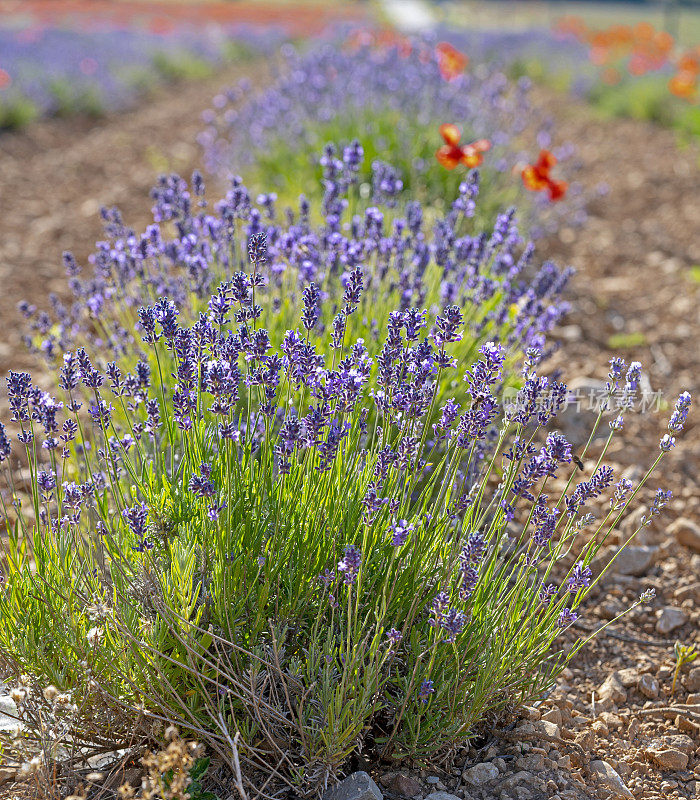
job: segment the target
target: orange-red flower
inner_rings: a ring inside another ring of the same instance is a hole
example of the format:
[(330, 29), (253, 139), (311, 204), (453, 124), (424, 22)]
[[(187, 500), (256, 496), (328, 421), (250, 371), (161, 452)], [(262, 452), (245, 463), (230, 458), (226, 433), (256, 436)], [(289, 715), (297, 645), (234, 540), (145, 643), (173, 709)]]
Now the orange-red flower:
[(670, 79), (669, 84), (669, 89), (671, 93), (680, 98), (689, 100), (695, 97), (698, 91), (697, 77), (694, 72), (686, 71), (681, 71)]
[(541, 150), (537, 161), (533, 164), (526, 165), (521, 172), (523, 183), (529, 191), (548, 191), (550, 200), (556, 201), (563, 198), (568, 188), (568, 184), (564, 181), (558, 181), (553, 179), (550, 174), (551, 170), (557, 163), (556, 157), (549, 150)]
[(698, 56), (692, 51), (682, 54), (678, 60), (677, 65), (678, 73), (669, 80), (669, 89), (674, 95), (687, 100), (694, 100), (698, 93), (700, 77), (700, 48), (697, 49)]
[(436, 47), (436, 51), (439, 69), (443, 78), (447, 81), (453, 80), (462, 74), (468, 63), (468, 57), (446, 42), (439, 42)]
[(441, 135), (445, 143), (436, 153), (436, 157), (440, 164), (450, 171), (461, 163), (470, 168), (478, 167), (483, 161), (483, 154), (491, 148), (491, 142), (486, 139), (481, 139), (460, 147), (461, 132), (455, 124), (442, 124), (439, 129)]

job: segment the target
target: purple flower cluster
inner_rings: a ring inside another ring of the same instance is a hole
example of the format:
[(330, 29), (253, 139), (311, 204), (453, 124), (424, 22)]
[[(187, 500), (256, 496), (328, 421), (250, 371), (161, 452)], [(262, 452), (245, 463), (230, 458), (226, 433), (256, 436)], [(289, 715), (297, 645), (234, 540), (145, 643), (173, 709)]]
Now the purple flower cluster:
[[(183, 429), (193, 424), (196, 394), (201, 390), (215, 398), (210, 410), (224, 417), (238, 404), (242, 387), (260, 386), (266, 398), (263, 414), (273, 416), (278, 383), (283, 372), (295, 386), (313, 386), (319, 403), (302, 422), (303, 436), (290, 421), (278, 453), (283, 463), (301, 440), (320, 447), (319, 432), (328, 422), (325, 394), (342, 395), (345, 411), (350, 412), (362, 394), (372, 353), (376, 353), (381, 376), (374, 397), (381, 410), (407, 419), (420, 417), (431, 403), (430, 381), (456, 363), (445, 348), (464, 339), (464, 309), (471, 315), (468, 343), (488, 327), (504, 332), (502, 344), (492, 344), (467, 378), (473, 406), (461, 419), (460, 446), (484, 437), (497, 413), (491, 389), (497, 385), (506, 356), (525, 350), (546, 354), (546, 336), (568, 308), (557, 299), (570, 274), (547, 264), (528, 281), (524, 279), (532, 251), (519, 234), (512, 213), (499, 216), (490, 234), (458, 236), (458, 212), (452, 209), (427, 232), (420, 206), (410, 204), (389, 228), (385, 209), (373, 205), (344, 224), (345, 203), (336, 208), (363, 157), (361, 148), (348, 148), (326, 183), (338, 182), (337, 197), (316, 229), (309, 224), (309, 205), (302, 196), (297, 215), (290, 210), (283, 221), (266, 220), (238, 178), (214, 209), (196, 207), (186, 183), (176, 176), (163, 177), (153, 192), (155, 222), (140, 237), (125, 226), (116, 210), (104, 211), (107, 236), (91, 258), (94, 274), (70, 279), (76, 302), (58, 312), (55, 321), (24, 304), (30, 327), (29, 344), (50, 358), (84, 339), (97, 317), (108, 336), (100, 344), (116, 359), (133, 352), (144, 365), (133, 377), (123, 378), (115, 363), (106, 370), (112, 387), (150, 409), (144, 428), (152, 435), (160, 428), (162, 408), (146, 393), (150, 380), (140, 349), (164, 340), (175, 359), (174, 422)], [(79, 383), (98, 390), (103, 379), (83, 350), (64, 356), (61, 387), (72, 392)], [(257, 322), (266, 311), (275, 329), (288, 329), (281, 354), (270, 356), (270, 336)], [(137, 336), (117, 322), (116, 302), (138, 309)], [(328, 465), (346, 432), (342, 423), (334, 423), (323, 445)], [(326, 370), (316, 342), (328, 341), (340, 358), (331, 374)], [(366, 351), (347, 352), (350, 326), (357, 333), (359, 324)], [(428, 301), (444, 304), (430, 330), (422, 305)], [(111, 409), (94, 400), (91, 407), (96, 421), (107, 421)], [(442, 436), (451, 424), (452, 405), (438, 425)], [(178, 327), (182, 315), (198, 320), (190, 330)], [(411, 441), (405, 440), (402, 463), (411, 463)], [(382, 348), (378, 345), (379, 333), (386, 323), (390, 335)], [(300, 302), (303, 334), (294, 330), (300, 319), (292, 308)], [(411, 346), (428, 330), (433, 341)], [(439, 277), (439, 297), (430, 292), (435, 277)], [(203, 190), (200, 177), (195, 176), (195, 196)], [(227, 422), (221, 424), (230, 436), (238, 435)], [(228, 330), (233, 321), (241, 326), (236, 334)], [(217, 276), (222, 281), (211, 295)]]
[(391, 544), (395, 547), (401, 547), (406, 543), (416, 527), (405, 520), (399, 520), (396, 522), (391, 524), (390, 528), (391, 532)]

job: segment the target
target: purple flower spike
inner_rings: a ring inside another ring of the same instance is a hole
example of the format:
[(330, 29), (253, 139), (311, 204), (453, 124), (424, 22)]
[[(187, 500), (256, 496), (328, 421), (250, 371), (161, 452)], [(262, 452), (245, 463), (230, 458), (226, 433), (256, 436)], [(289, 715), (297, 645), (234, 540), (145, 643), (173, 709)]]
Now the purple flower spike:
[(578, 618), (577, 612), (573, 611), (568, 608), (564, 608), (561, 612), (557, 620), (557, 626), (563, 629), (567, 628), (573, 624)]
[(343, 559), (337, 565), (338, 571), (344, 573), (344, 584), (351, 585), (355, 583), (361, 564), (361, 553), (359, 549), (353, 545), (345, 546)]
[(434, 682), (429, 679), (424, 679), (421, 684), (420, 689), (419, 687), (418, 697), (421, 703), (426, 704), (429, 702), (430, 697), (435, 691), (434, 686)]
[(11, 443), (6, 433), (6, 429), (2, 423), (0, 423), (0, 463), (8, 459), (11, 454)]
[(123, 509), (122, 514), (134, 536), (140, 539), (144, 538), (147, 528), (148, 508), (143, 502), (132, 507)]
[(386, 636), (393, 645), (400, 643), (403, 637), (402, 633), (393, 627), (388, 631), (386, 632)]
[(413, 524), (409, 524), (406, 520), (399, 520), (390, 526), (390, 529), (392, 533), (391, 542), (392, 546), (397, 547), (404, 545), (413, 531), (415, 526)]
[(683, 429), (684, 425), (686, 421), (691, 402), (691, 397), (690, 393), (686, 391), (680, 395), (675, 405), (674, 411), (669, 421), (668, 430), (672, 433), (680, 433)]
[(584, 588), (586, 588), (590, 585), (590, 581), (592, 577), (592, 571), (590, 567), (584, 566), (582, 562), (578, 562), (575, 566), (572, 573), (567, 582), (569, 591), (575, 593)]

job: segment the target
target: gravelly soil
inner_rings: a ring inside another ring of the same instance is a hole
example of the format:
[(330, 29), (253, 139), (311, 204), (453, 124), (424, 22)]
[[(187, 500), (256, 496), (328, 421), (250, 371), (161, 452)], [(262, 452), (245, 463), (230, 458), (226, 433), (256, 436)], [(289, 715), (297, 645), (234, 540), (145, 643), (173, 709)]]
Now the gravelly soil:
[[(443, 787), (467, 798), (609, 797), (611, 784), (597, 778), (589, 762), (602, 758), (615, 769), (635, 798), (700, 796), (700, 727), (664, 712), (647, 713), (674, 703), (700, 703), (700, 672), (684, 671), (672, 699), (670, 695), (673, 641), (698, 642), (700, 611), (700, 540), (693, 548), (677, 543), (673, 530), (688, 543), (693, 523), (700, 524), (700, 493), (696, 477), (700, 454), (700, 427), (691, 421), (681, 441), (650, 485), (672, 488), (675, 496), (661, 522), (642, 531), (639, 540), (648, 563), (633, 570), (640, 574), (607, 576), (587, 608), (578, 631), (611, 619), (647, 588), (656, 588), (657, 598), (616, 623), (576, 658), (559, 689), (533, 717), (543, 714), (557, 727), (555, 741), (522, 741), (515, 747), (495, 740), (484, 749), (467, 753), (467, 765), (488, 760), (499, 770), (498, 778), (480, 785), (459, 778), (460, 769), (440, 776), (440, 784), (425, 781), (429, 773), (411, 775), (422, 795)], [(697, 397), (700, 371), (699, 284), (690, 269), (700, 263), (700, 176), (698, 148), (677, 149), (673, 133), (630, 120), (595, 120), (588, 108), (543, 94), (540, 102), (556, 111), (561, 139), (578, 142), (584, 181), (590, 190), (606, 182), (609, 191), (591, 202), (589, 224), (583, 230), (562, 230), (558, 237), (540, 244), (539, 253), (576, 266), (578, 272), (569, 295), (574, 306), (569, 324), (560, 331), (564, 347), (549, 364), (567, 379), (605, 380), (608, 359), (624, 345), (624, 356), (644, 362), (647, 388), (660, 391), (671, 406), (680, 390), (688, 388)], [(149, 222), (148, 192), (156, 172), (171, 168), (187, 175), (200, 161), (195, 143), (200, 114), (218, 88), (237, 78), (237, 68), (206, 82), (167, 90), (137, 110), (95, 122), (57, 120), (39, 123), (24, 133), (0, 137), (0, 323), (0, 372), (33, 364), (21, 345), (14, 305), (24, 297), (43, 307), (48, 292), (63, 290), (61, 251), (69, 247), (83, 260), (100, 234), (99, 205), (129, 206), (129, 222), (137, 227)], [(608, 460), (634, 479), (655, 456), (669, 408), (628, 418), (621, 442), (610, 447)], [(667, 605), (682, 609), (685, 622), (666, 632), (657, 617)], [(387, 796), (401, 796), (395, 776), (381, 781)], [(567, 423), (574, 438), (580, 435), (575, 419)], [(626, 524), (613, 541), (629, 535), (633, 528)], [(596, 463), (588, 456), (583, 467), (588, 474)]]
[[(558, 105), (557, 129), (562, 138), (575, 140), (584, 168), (583, 179), (591, 188), (605, 181), (610, 191), (590, 204), (588, 225), (581, 231), (562, 230), (557, 240), (544, 243), (543, 251), (578, 268), (570, 296), (573, 303), (572, 324), (562, 331), (564, 348), (553, 360), (566, 379), (605, 379), (606, 361), (617, 354), (642, 361), (648, 381), (641, 387), (661, 392), (671, 408), (681, 390), (687, 389), (697, 398), (700, 381), (700, 284), (691, 269), (700, 263), (700, 154), (697, 147), (677, 148), (674, 133), (632, 120), (597, 120), (586, 107), (569, 102)], [(560, 696), (574, 702), (575, 709), (593, 721), (583, 732), (592, 732), (591, 751), (614, 765), (636, 797), (695, 797), (700, 795), (700, 729), (678, 721), (674, 715), (638, 715), (642, 707), (666, 706), (673, 702), (700, 702), (700, 672), (692, 673), (670, 699), (673, 641), (700, 644), (700, 537), (693, 537), (695, 549), (679, 544), (673, 532), (688, 543), (691, 525), (700, 523), (700, 491), (696, 477), (700, 454), (700, 432), (696, 408), (678, 445), (649, 482), (652, 491), (659, 486), (672, 489), (675, 496), (658, 523), (640, 532), (635, 544), (650, 547), (651, 564), (642, 570), (643, 552), (635, 575), (606, 576), (582, 623), (591, 629), (617, 615), (646, 588), (655, 588), (657, 599), (636, 609), (578, 656)], [(627, 416), (624, 434), (609, 451), (607, 460), (634, 479), (656, 457), (670, 408)], [(661, 736), (671, 748), (676, 733), (692, 737), (691, 757), (685, 770), (663, 769), (650, 753), (650, 742)], [(638, 675), (624, 674), (626, 701), (618, 697), (619, 712), (608, 718), (610, 701), (601, 701), (599, 688), (614, 671), (633, 668)], [(687, 622), (667, 632), (657, 617), (666, 606), (682, 607)], [(623, 522), (615, 541), (628, 537), (637, 526)], [(653, 675), (659, 682), (658, 697), (648, 686)], [(636, 689), (637, 676), (648, 674), (642, 683), (646, 696)], [(589, 473), (595, 462), (585, 463)], [(594, 690), (598, 703), (590, 703)]]

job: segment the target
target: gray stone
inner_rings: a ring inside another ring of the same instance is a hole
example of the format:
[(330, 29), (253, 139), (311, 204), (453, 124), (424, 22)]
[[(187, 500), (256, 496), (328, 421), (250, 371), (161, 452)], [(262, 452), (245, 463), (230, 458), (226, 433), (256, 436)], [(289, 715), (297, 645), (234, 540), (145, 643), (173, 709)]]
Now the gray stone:
[(382, 793), (376, 784), (368, 774), (362, 770), (354, 773), (335, 786), (328, 789), (323, 796), (323, 800), (383, 800)]
[(485, 762), (476, 765), (464, 771), (462, 777), (464, 781), (476, 786), (480, 786), (496, 779), (500, 774), (498, 769), (493, 763)]
[(626, 688), (630, 688), (638, 683), (639, 677), (639, 671), (635, 668), (623, 668), (616, 672), (617, 677), (621, 684)]
[(499, 788), (511, 788), (522, 782), (528, 783), (532, 780), (532, 776), (530, 772), (522, 770), (520, 770), (512, 774), (503, 779), (499, 784)]
[(425, 800), (461, 800), (458, 796), (447, 792), (441, 791), (430, 793)]
[(686, 518), (679, 518), (669, 526), (668, 531), (670, 534), (674, 535), (678, 543), (692, 550), (696, 553), (700, 553), (700, 526)]
[(644, 575), (654, 563), (659, 549), (659, 547), (638, 545), (628, 545), (620, 551), (612, 565), (611, 569), (616, 573), (621, 575), (638, 576)]
[(537, 753), (529, 753), (531, 754), (523, 755), (515, 760), (515, 766), (520, 770), (524, 770), (530, 772), (536, 772), (541, 771), (544, 767), (544, 755)]
[(619, 774), (615, 771), (611, 765), (604, 761), (599, 760), (595, 760), (590, 763), (590, 769), (597, 779), (599, 783), (610, 791), (616, 798), (627, 798), (631, 800), (635, 797), (624, 783)]
[(660, 612), (656, 625), (656, 630), (659, 634), (666, 635), (687, 622), (688, 617), (685, 611), (679, 608), (672, 606), (665, 606)]
[[(606, 575), (614, 574), (627, 577), (644, 575), (655, 562), (659, 549), (659, 547), (636, 544), (628, 545), (621, 549), (612, 545), (602, 548), (591, 561), (590, 566), (594, 577), (598, 577), (606, 570)], [(622, 609), (615, 609), (614, 616)]]
[[(621, 543), (625, 543), (634, 537), (635, 544), (647, 544), (646, 526), (641, 527), (641, 518), (646, 514), (648, 517), (648, 509), (641, 505), (625, 515), (620, 522), (618, 527)], [(633, 480), (634, 484), (638, 481)]]
[(613, 569), (613, 566), (608, 567), (612, 559), (618, 548), (614, 546), (607, 546), (600, 549), (592, 559), (589, 565), (594, 578), (600, 577), (604, 570), (607, 570), (606, 575), (610, 574)]
[(558, 725), (547, 720), (542, 719), (534, 722), (522, 722), (515, 730), (516, 734), (519, 730), (525, 738), (544, 734), (545, 740), (557, 739), (560, 738), (560, 729)]

